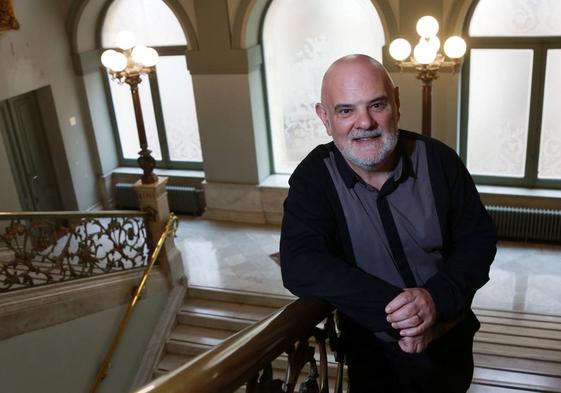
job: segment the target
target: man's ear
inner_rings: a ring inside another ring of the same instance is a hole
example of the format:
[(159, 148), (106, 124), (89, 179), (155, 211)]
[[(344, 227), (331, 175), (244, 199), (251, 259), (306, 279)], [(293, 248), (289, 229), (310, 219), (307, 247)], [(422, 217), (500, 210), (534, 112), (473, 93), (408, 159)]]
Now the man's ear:
[(397, 117), (397, 121), (399, 121), (400, 117), (400, 103), (399, 90), (399, 86), (396, 86), (394, 90), (394, 98), (396, 107)]
[(320, 119), (324, 125), (326, 129), (328, 135), (331, 135), (329, 120), (326, 109), (325, 108), (322, 103), (317, 103), (315, 106), (315, 110), (317, 115)]

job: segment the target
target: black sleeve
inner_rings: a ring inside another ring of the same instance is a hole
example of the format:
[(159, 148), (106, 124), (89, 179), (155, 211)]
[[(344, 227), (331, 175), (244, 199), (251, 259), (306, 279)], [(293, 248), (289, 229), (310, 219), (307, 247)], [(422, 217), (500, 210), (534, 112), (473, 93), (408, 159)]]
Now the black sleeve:
[(444, 256), (443, 266), (435, 276), (428, 280), (424, 287), (431, 293), (436, 306), (438, 320), (448, 320), (454, 318), (470, 307), (476, 291), (484, 285), (489, 279), (490, 266), (495, 256), (497, 239), (495, 225), (482, 204), (478, 192), (470, 175), (457, 154), (450, 149), (442, 154), (439, 163), (443, 169), (444, 177), (442, 186), (432, 186), (436, 193), (445, 193), (446, 195), (435, 196), (435, 201), (440, 201), (446, 206), (437, 206), (441, 221), (445, 239)]
[[(301, 168), (291, 176), (289, 193), (285, 203), (280, 245), (282, 277), (285, 287), (298, 297), (315, 296), (320, 297), (360, 324), (373, 331), (379, 331), (392, 329), (386, 319), (385, 306), (403, 290), (363, 271), (350, 262), (343, 259), (341, 241), (338, 235), (340, 230), (332, 207), (329, 202), (328, 191), (325, 186), (327, 180), (318, 178), (318, 173), (307, 173)], [(329, 176), (327, 169), (319, 176)]]

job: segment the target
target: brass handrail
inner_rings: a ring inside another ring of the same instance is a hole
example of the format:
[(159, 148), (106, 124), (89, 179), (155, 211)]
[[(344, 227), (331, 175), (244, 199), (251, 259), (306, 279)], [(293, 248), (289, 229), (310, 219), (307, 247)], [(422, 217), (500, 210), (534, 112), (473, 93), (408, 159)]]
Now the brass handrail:
[(117, 217), (144, 217), (149, 215), (149, 213), (145, 211), (117, 210), (113, 210), (109, 211), (96, 211), (92, 212), (74, 211), (46, 211), (34, 212), (24, 211), (0, 212), (0, 220), (27, 219), (52, 218), (64, 219), (69, 218), (91, 218), (100, 217), (104, 218)]
[(112, 357), (118, 346), (134, 308), (144, 288), (150, 273), (168, 236), (176, 233), (178, 222), (178, 218), (171, 212), (164, 230), (158, 241), (156, 246), (152, 254), (149, 262), (144, 271), (143, 275), (139, 284), (136, 288), (131, 301), (120, 323), (117, 331), (106, 354), (101, 367), (97, 374), (95, 382), (90, 391), (91, 393), (95, 393), (103, 380), (107, 375), (108, 370), (111, 366)]
[[(293, 377), (289, 378), (292, 383), (289, 391), (293, 390), (296, 379), (304, 364), (310, 359), (309, 354), (314, 351), (310, 347), (306, 347), (308, 338), (312, 336), (319, 337), (315, 326), (331, 314), (332, 306), (318, 298), (302, 298), (293, 302), (261, 321), (244, 329), (176, 370), (157, 378), (135, 392), (139, 393), (223, 393), (232, 391), (248, 381), (248, 391), (256, 391), (257, 376), (260, 370), (270, 374), (271, 362), (287, 350), (290, 358), (301, 357), (295, 361), (298, 365), (289, 369)], [(326, 381), (326, 367), (320, 367), (320, 381)], [(320, 361), (327, 362), (325, 354), (320, 349)], [(343, 383), (339, 379), (336, 383), (336, 391), (341, 391), (337, 386)], [(340, 376), (342, 380), (342, 363), (340, 363)], [(321, 392), (327, 391), (327, 387), (322, 386)], [(300, 355), (305, 353), (306, 358), (304, 360)], [(294, 347), (295, 342), (299, 343)]]

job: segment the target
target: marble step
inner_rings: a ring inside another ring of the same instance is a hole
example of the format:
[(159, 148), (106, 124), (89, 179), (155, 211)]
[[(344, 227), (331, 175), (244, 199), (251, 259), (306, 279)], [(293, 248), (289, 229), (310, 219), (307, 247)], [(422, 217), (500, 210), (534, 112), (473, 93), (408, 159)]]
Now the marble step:
[(482, 384), (472, 383), (467, 393), (517, 393), (534, 392), (536, 391), (521, 390), (494, 386), (480, 385)]
[(179, 311), (177, 316), (179, 324), (186, 324), (211, 327), (221, 329), (241, 330), (241, 329), (265, 318), (278, 309), (270, 306), (263, 306), (197, 298), (190, 298), (184, 304)]
[(474, 353), (474, 363), (480, 367), (504, 370), (528, 374), (544, 375), (546, 376), (561, 377), (561, 365), (558, 363), (539, 360), (523, 359), (514, 357), (510, 357), (495, 355), (491, 355), (479, 353)]
[(505, 311), (476, 308), (474, 311), (478, 318), (487, 317), (491, 317), (505, 319), (510, 321), (510, 323), (515, 324), (521, 322), (532, 322), (553, 323), (550, 326), (557, 330), (561, 330), (561, 316), (557, 315), (549, 315), (511, 311)]
[(271, 307), (276, 309), (280, 308), (297, 299), (293, 296), (287, 296), (267, 294), (249, 291), (244, 291), (215, 288), (199, 286), (190, 286), (187, 299), (200, 298), (210, 300), (215, 300), (219, 301), (249, 305), (254, 305), (266, 307)]
[(473, 382), (482, 385), (518, 389), (518, 391), (543, 392), (561, 392), (561, 378), (555, 377), (551, 377), (540, 375), (520, 373), (502, 370), (477, 367), (474, 370)]

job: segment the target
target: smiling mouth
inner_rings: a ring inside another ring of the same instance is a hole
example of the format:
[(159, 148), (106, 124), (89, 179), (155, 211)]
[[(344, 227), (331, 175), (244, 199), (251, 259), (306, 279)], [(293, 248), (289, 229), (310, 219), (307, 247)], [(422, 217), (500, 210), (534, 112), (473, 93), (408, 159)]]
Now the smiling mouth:
[(382, 135), (373, 135), (371, 136), (355, 138), (351, 139), (354, 141), (360, 141), (358, 142), (364, 141), (368, 141), (376, 139), (380, 137)]

